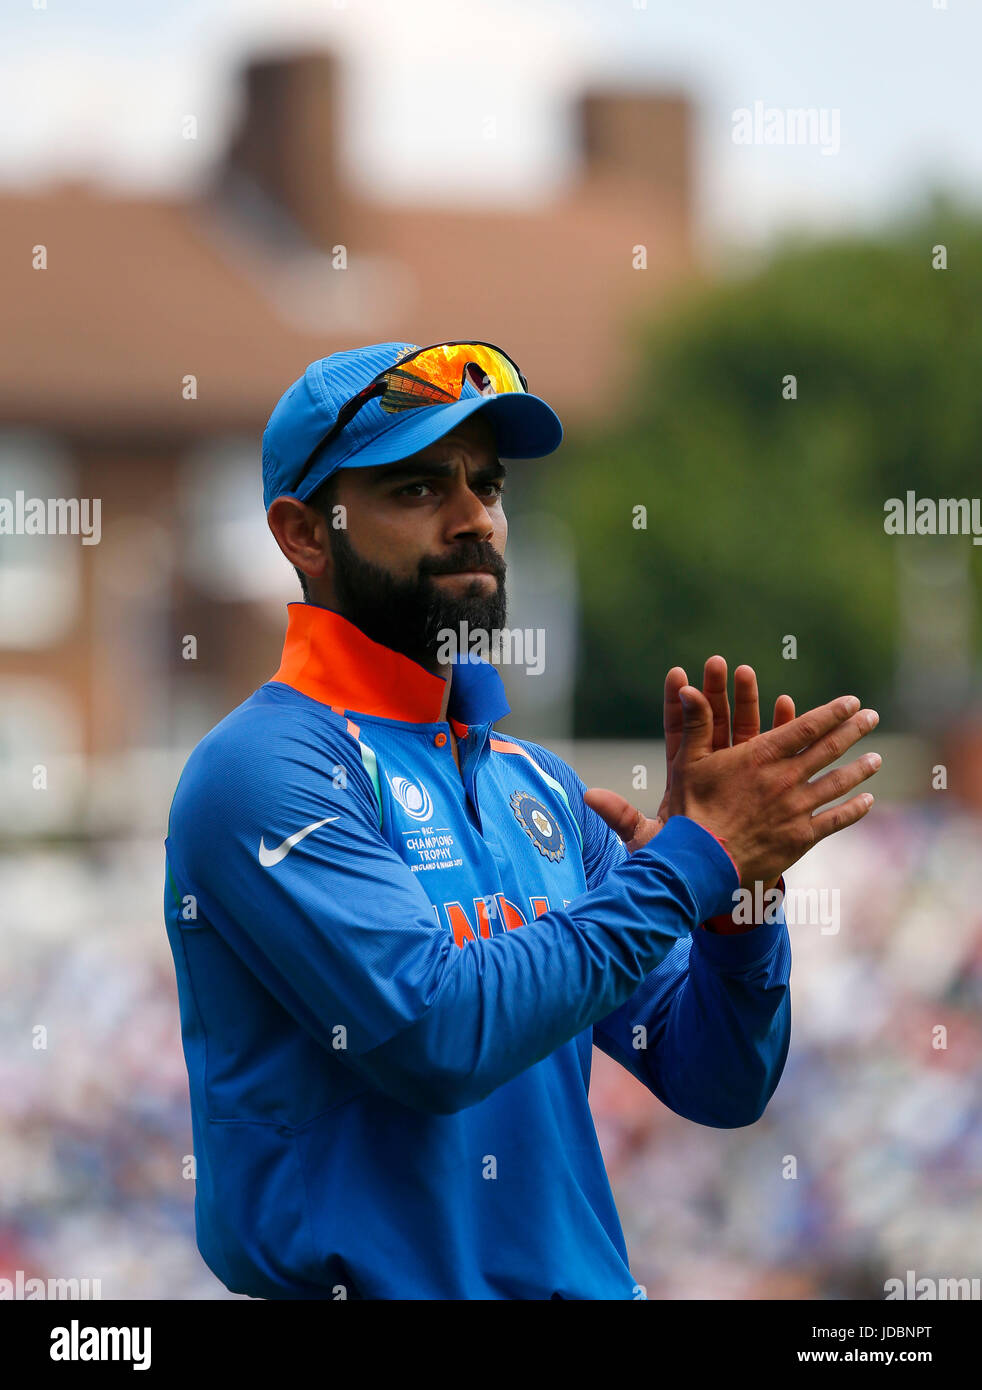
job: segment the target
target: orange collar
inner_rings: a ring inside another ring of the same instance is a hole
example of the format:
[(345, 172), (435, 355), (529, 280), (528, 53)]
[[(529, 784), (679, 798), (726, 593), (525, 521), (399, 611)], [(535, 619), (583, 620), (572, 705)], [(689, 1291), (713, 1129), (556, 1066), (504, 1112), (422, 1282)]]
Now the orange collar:
[[(406, 656), (370, 639), (359, 628), (335, 611), (302, 602), (288, 603), (288, 623), (280, 666), (272, 680), (289, 685), (304, 694), (337, 710), (414, 723), (438, 723), (446, 682)], [(487, 662), (465, 660), (454, 664), (447, 717), (458, 736), (465, 737), (468, 725), (495, 722), (510, 711), (496, 667)]]

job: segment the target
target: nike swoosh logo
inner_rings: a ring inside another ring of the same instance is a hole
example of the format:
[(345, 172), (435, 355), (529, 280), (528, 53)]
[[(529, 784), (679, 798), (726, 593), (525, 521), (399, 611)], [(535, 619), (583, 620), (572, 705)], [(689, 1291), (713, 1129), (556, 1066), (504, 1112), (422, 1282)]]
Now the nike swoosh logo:
[(331, 821), (337, 820), (339, 816), (330, 816), (313, 823), (289, 836), (278, 847), (267, 849), (261, 836), (258, 858), (262, 867), (271, 868), (283, 860), (289, 853), (293, 847), (311, 833)]

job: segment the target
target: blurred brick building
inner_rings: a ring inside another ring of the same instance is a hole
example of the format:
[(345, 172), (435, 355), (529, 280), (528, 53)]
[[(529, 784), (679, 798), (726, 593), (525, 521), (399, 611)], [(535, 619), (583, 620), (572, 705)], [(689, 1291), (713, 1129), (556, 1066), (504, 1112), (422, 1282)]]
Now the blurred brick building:
[[(260, 432), (279, 394), (313, 359), (354, 343), (403, 339), (423, 344), (472, 334), (505, 345), (570, 428), (611, 411), (629, 373), (630, 319), (647, 314), (692, 271), (690, 107), (677, 95), (596, 91), (583, 94), (573, 107), (581, 154), (579, 174), (559, 198), (529, 210), (391, 206), (355, 196), (339, 172), (342, 131), (336, 59), (321, 52), (257, 61), (245, 71), (241, 120), (209, 187), (183, 200), (122, 197), (82, 185), (0, 194), (0, 279), (4, 324), (0, 347), (0, 496), (101, 498), (101, 543), (84, 547), (78, 537), (0, 536), (0, 752), (7, 828), (59, 822), (54, 795), (42, 813), (27, 788), (37, 764), (62, 768), (62, 819), (99, 815), (74, 803), (93, 757), (109, 764), (136, 749), (184, 747), (272, 672), (281, 637), (284, 599), (299, 597), (294, 576), (264, 529), (258, 465)], [(634, 247), (646, 247), (647, 270), (634, 268)], [(184, 658), (189, 633), (198, 640), (195, 660)]]

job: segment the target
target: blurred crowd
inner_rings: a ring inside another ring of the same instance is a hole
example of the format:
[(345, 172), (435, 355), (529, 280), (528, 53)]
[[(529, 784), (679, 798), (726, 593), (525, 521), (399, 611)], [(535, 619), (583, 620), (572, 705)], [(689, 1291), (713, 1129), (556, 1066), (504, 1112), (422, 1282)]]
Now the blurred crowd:
[(103, 846), (99, 853), (49, 850), (7, 857), (0, 868), (4, 912), (0, 978), (2, 1044), (0, 1048), (0, 1276), (101, 1279), (101, 1298), (204, 1298), (228, 1296), (195, 1252), (193, 1217), (194, 1182), (183, 1176), (192, 1147), (187, 1077), (182, 1050), (173, 964), (163, 924), (163, 851), (160, 842), (132, 841)]
[[(789, 885), (838, 888), (837, 931), (804, 922), (793, 924), (793, 1034), (787, 1068), (763, 1119), (745, 1130), (710, 1130), (676, 1117), (608, 1058), (595, 1050), (591, 1099), (636, 1278), (651, 1298), (883, 1298), (886, 1278), (980, 1276), (982, 1262), (982, 815), (940, 790), (918, 806), (881, 805), (854, 831), (823, 842), (787, 875)], [(0, 955), (0, 1276), (99, 1278), (102, 1298), (231, 1298), (202, 1262), (194, 1245), (193, 1181), (183, 1175), (193, 1145), (173, 967), (162, 921), (162, 846), (155, 841), (127, 841), (100, 848), (24, 851), (0, 861), (3, 943)]]

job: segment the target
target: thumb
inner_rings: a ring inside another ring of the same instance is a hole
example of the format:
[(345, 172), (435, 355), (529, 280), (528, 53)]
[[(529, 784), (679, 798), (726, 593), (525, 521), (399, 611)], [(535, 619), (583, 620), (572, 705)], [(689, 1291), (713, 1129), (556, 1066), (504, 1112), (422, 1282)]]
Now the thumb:
[(584, 802), (600, 815), (605, 822), (625, 841), (630, 841), (641, 817), (640, 811), (620, 795), (608, 789), (598, 788), (590, 788), (584, 792)]
[(622, 796), (608, 789), (590, 788), (584, 792), (584, 803), (596, 812), (618, 835), (631, 853), (644, 844), (660, 831), (662, 824), (661, 820), (647, 818), (634, 806)]
[(683, 725), (682, 738), (677, 756), (683, 763), (699, 759), (713, 751), (713, 714), (711, 706), (704, 694), (694, 686), (686, 685), (678, 692), (683, 708)]

